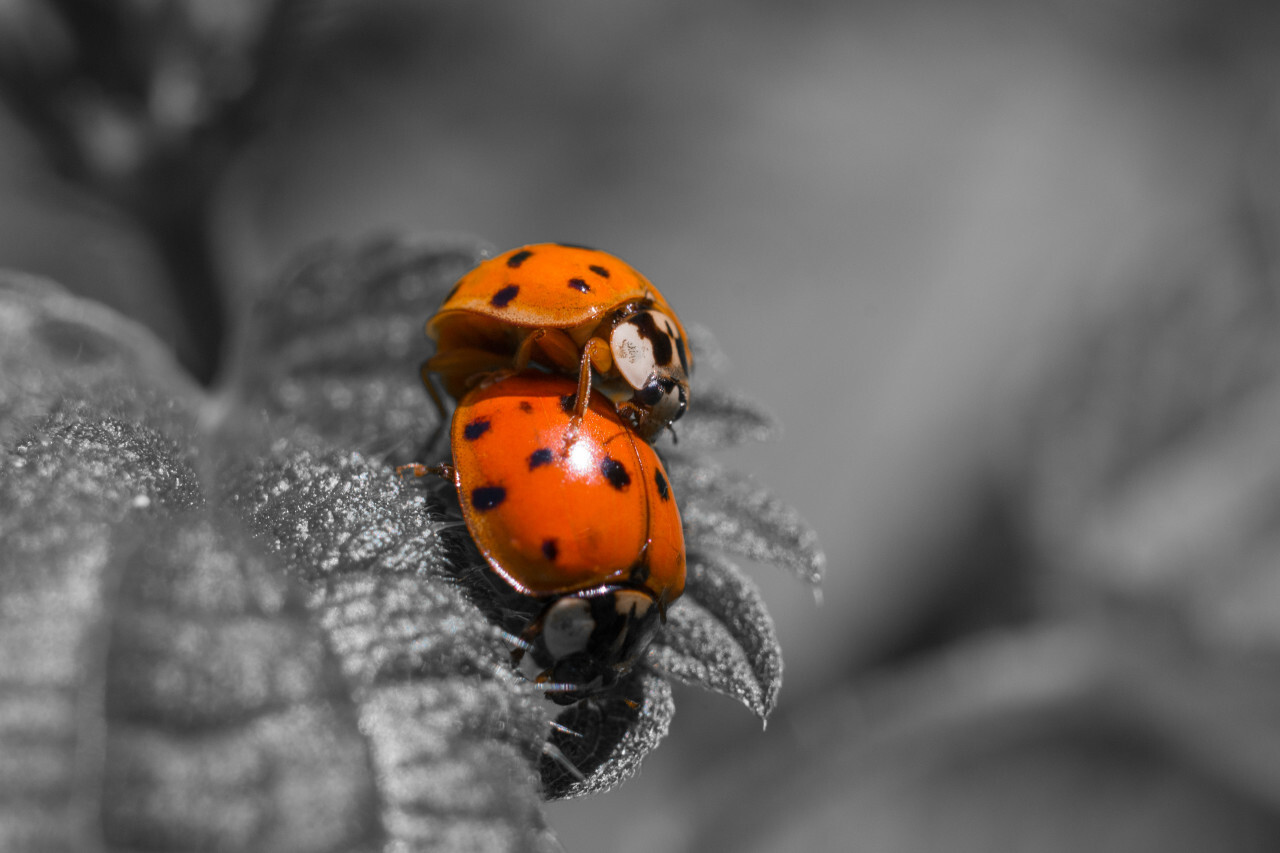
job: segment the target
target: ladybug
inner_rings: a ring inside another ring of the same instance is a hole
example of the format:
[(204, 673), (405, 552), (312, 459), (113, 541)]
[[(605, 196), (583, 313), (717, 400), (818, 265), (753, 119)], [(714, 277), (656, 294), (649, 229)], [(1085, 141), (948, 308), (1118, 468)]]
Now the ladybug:
[(466, 526), (492, 570), (518, 593), (535, 599), (538, 610), (517, 641), (516, 663), (529, 654), (538, 681), (555, 700), (566, 704), (612, 686), (639, 658), (664, 622), (667, 608), (681, 595), (685, 582), (685, 550), (680, 516), (664, 467), (651, 446), (637, 438), (610, 405), (594, 397), (580, 420), (575, 416), (578, 385), (569, 377), (531, 370), (476, 388), (458, 404), (451, 426), (454, 465), (438, 470), (455, 483)]
[(584, 418), (590, 399), (593, 367), (597, 374), (597, 388), (611, 400), (630, 428), (648, 442), (684, 414), (688, 404), (691, 363), (684, 330), (664, 297), (643, 275), (616, 257), (597, 250), (565, 244), (547, 243), (518, 247), (483, 262), (462, 277), (426, 325), (426, 335), (437, 343), (436, 354), (423, 365), (423, 380), (441, 412), (445, 410), (427, 374), (437, 373), (449, 395), (460, 399), (480, 376), (500, 371), (517, 372), (532, 363), (578, 376), (577, 418)]

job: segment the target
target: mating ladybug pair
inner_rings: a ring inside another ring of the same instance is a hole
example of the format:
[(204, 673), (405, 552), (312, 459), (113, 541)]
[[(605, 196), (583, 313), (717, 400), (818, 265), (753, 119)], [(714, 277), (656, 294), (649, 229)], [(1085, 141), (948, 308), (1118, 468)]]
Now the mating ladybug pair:
[(444, 405), (431, 380), (434, 373), (457, 402), (450, 433), (454, 465), (414, 469), (439, 473), (455, 483), (467, 528), (493, 571), (515, 591), (538, 601), (540, 609), (517, 640), (516, 660), (533, 661), (536, 679), (557, 701), (570, 702), (611, 686), (638, 661), (685, 585), (685, 556), (681, 521), (666, 471), (648, 442), (682, 416), (687, 406), (690, 363), (684, 331), (662, 295), (635, 269), (607, 253), (565, 244), (538, 244), (515, 249), (482, 263), (460, 280), (425, 329), (437, 343), (436, 355), (423, 365), (423, 381), (443, 415)]

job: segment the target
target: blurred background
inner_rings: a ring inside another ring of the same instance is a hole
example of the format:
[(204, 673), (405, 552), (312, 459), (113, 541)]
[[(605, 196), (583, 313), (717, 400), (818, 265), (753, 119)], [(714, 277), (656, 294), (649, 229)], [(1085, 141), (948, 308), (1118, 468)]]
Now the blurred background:
[(207, 381), (239, 307), (298, 251), (323, 238), (356, 239), (382, 230), (479, 234), (501, 248), (551, 239), (588, 244), (617, 254), (651, 277), (687, 321), (710, 328), (730, 362), (712, 381), (740, 389), (781, 417), (783, 439), (721, 454), (798, 509), (817, 530), (829, 558), (822, 599), (769, 567), (751, 567), (776, 620), (787, 668), (780, 706), (765, 731), (743, 707), (705, 692), (679, 688), (673, 732), (637, 778), (611, 794), (550, 806), (551, 822), (568, 850), (1018, 850), (1257, 850), (1280, 846), (1280, 538), (1280, 434), (1277, 135), (1279, 22), (1267, 3), (1133, 0), (918, 2), (591, 2), (587, 0), (291, 3), (207, 2), (84, 4), (130, 53), (94, 56), (63, 2), (4, 0), (0, 15), (5, 101), (0, 117), (0, 264), (43, 273), (148, 323)]

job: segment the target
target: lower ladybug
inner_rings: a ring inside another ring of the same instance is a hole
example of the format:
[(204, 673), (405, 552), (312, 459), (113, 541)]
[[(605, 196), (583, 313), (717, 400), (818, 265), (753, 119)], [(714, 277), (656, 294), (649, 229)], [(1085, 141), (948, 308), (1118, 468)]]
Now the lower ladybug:
[(528, 370), (469, 392), (459, 403), (450, 426), (454, 465), (439, 470), (456, 485), (465, 523), (489, 566), (517, 592), (536, 599), (541, 609), (522, 632), (516, 659), (527, 653), (538, 669), (536, 679), (557, 701), (568, 703), (612, 686), (639, 659), (665, 619), (666, 608), (681, 595), (685, 582), (685, 554), (681, 519), (664, 467), (652, 448), (627, 427), (608, 401), (594, 396), (580, 419), (575, 413), (578, 383), (567, 377)]

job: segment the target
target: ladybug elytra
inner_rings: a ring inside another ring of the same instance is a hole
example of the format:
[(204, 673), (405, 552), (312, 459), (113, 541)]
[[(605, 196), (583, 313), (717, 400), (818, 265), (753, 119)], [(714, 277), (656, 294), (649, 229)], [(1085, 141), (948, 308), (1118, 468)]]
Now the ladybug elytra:
[(423, 366), (423, 378), (434, 399), (436, 394), (427, 373), (438, 373), (447, 393), (460, 400), (479, 377), (501, 371), (518, 372), (531, 362), (578, 377), (576, 418), (583, 418), (590, 400), (593, 368), (597, 375), (596, 388), (609, 398), (629, 427), (647, 442), (683, 415), (688, 403), (691, 362), (683, 327), (661, 293), (638, 271), (609, 253), (555, 242), (518, 247), (485, 261), (463, 276), (425, 327), (428, 336), (437, 342), (436, 354)]

